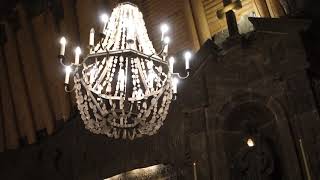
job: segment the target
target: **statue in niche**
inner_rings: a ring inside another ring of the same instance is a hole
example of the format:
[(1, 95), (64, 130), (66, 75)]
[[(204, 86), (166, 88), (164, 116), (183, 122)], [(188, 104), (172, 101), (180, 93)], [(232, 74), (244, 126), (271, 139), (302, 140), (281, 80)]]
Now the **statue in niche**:
[(247, 147), (241, 150), (236, 155), (233, 162), (232, 169), (232, 180), (269, 180), (282, 179), (276, 171), (279, 171), (275, 167), (275, 157), (273, 152), (271, 148), (266, 141), (261, 138), (263, 137), (256, 136), (257, 142), (255, 142), (255, 146), (251, 147)]

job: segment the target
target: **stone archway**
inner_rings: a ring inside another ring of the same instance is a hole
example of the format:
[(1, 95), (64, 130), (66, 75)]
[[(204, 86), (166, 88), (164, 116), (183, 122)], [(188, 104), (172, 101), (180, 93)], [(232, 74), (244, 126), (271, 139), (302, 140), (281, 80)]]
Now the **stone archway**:
[[(259, 180), (280, 179), (301, 179), (300, 170), (297, 155), (295, 151), (295, 147), (289, 130), (288, 121), (281, 105), (272, 97), (268, 98), (251, 93), (241, 93), (233, 97), (230, 102), (225, 105), (220, 112), (216, 131), (218, 140), (221, 144), (218, 151), (224, 153), (225, 163), (225, 167), (229, 170), (227, 178), (236, 180), (255, 179)], [(246, 143), (248, 139), (254, 140), (254, 147), (249, 147)]]
[[(227, 153), (227, 161), (230, 168), (231, 179), (237, 180), (248, 179), (264, 180), (279, 179), (283, 176), (283, 166), (279, 157), (279, 151), (280, 153), (278, 138), (278, 133), (276, 130), (276, 125), (274, 116), (266, 107), (254, 102), (247, 102), (233, 108), (233, 109), (227, 117), (223, 125), (222, 132), (224, 136), (224, 148)], [(249, 147), (246, 142), (251, 138), (253, 147)]]

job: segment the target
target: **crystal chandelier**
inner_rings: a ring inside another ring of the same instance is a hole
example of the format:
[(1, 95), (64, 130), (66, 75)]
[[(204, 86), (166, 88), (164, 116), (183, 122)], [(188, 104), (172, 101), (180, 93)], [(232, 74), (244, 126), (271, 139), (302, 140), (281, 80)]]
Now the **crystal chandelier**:
[[(156, 133), (163, 124), (168, 112), (171, 101), (176, 98), (178, 79), (188, 78), (190, 69), (189, 64), (191, 57), (191, 52), (185, 52), (185, 61), (187, 76), (182, 77), (177, 73), (173, 73), (174, 61), (174, 57), (168, 57), (168, 47), (170, 40), (167, 34), (169, 28), (166, 24), (161, 26), (161, 37), (162, 47), (159, 53), (156, 52), (148, 36), (143, 17), (137, 6), (129, 2), (124, 2), (114, 8), (110, 18), (105, 14), (101, 16), (102, 25), (101, 32), (97, 33), (91, 28), (89, 39), (89, 53), (86, 57), (82, 56), (80, 47), (75, 48), (75, 56), (74, 63), (67, 65), (64, 64), (65, 56), (65, 50), (67, 42), (63, 36), (60, 40), (60, 61), (65, 67), (66, 72), (65, 79), (65, 90), (68, 92), (74, 91), (77, 105), (86, 129), (95, 134), (103, 134), (116, 139), (120, 138), (132, 140), (147, 135), (152, 135)], [(69, 80), (71, 74), (74, 80), (74, 87), (69, 91)], [(96, 33), (99, 37), (99, 41), (95, 44), (95, 37)]]

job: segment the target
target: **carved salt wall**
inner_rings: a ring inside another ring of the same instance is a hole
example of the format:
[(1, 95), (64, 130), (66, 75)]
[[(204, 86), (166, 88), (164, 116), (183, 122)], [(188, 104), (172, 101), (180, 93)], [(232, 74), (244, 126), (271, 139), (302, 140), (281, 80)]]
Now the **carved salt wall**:
[[(191, 119), (185, 126), (187, 132), (192, 132), (185, 137), (191, 143), (185, 150), (191, 152), (193, 158), (202, 164), (199, 176), (205, 179), (229, 179), (239, 172), (250, 175), (248, 177), (254, 178), (257, 171), (252, 167), (256, 166), (261, 167), (265, 166), (271, 171), (259, 175), (267, 178), (302, 179), (310, 175), (313, 178), (317, 177), (318, 165), (316, 165), (317, 147), (313, 129), (320, 126), (319, 116), (315, 103), (315, 97), (310, 86), (310, 81), (307, 75), (308, 65), (299, 33), (308, 26), (308, 22), (297, 20), (271, 19), (251, 19), (256, 29), (241, 38), (227, 39), (220, 48), (211, 41), (206, 42), (196, 56), (197, 61), (192, 64), (196, 70), (193, 78), (182, 88), (183, 97), (187, 97), (183, 103), (186, 107), (185, 111)], [(242, 152), (258, 153), (250, 157), (266, 158), (267, 164), (263, 164), (256, 161), (257, 165), (242, 166), (250, 162), (245, 159), (239, 161)], [(257, 149), (267, 152), (264, 157), (253, 149), (247, 152), (246, 140), (250, 137), (257, 138)], [(275, 171), (273, 164), (277, 166), (279, 171)], [(197, 121), (198, 126), (194, 125), (193, 121)], [(256, 137), (263, 137), (263, 141)], [(263, 106), (261, 110), (255, 109)], [(203, 139), (201, 145), (199, 139)], [(263, 142), (269, 142), (267, 146)], [(269, 111), (262, 110), (264, 108)]]

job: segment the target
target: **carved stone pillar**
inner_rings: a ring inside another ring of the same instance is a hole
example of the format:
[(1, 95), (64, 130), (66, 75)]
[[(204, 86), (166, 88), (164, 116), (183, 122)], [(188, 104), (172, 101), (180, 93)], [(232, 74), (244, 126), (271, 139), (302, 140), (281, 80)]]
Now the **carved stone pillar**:
[(276, 18), (284, 15), (285, 14), (283, 8), (282, 8), (280, 3), (279, 0), (266, 0), (267, 5), (269, 12), (271, 16), (271, 17)]
[[(1, 121), (1, 125), (3, 129), (2, 136), (4, 137), (3, 141), (4, 145), (3, 149), (16, 149), (19, 145), (19, 134), (17, 124), (17, 120), (14, 101), (13, 96), (13, 83), (11, 80), (9, 73), (13, 74), (13, 71), (7, 66), (11, 65), (12, 66), (16, 58), (14, 42), (12, 40), (12, 33), (10, 28), (6, 22), (4, 31), (7, 36), (8, 41), (1, 47), (0, 52), (0, 96), (1, 96), (0, 101), (1, 107), (0, 112), (2, 115), (0, 118), (4, 118)], [(8, 62), (10, 59), (10, 65)]]
[(203, 1), (197, 0), (190, 0), (191, 8), (193, 13), (193, 17), (195, 21), (197, 32), (200, 41), (200, 45), (202, 45), (207, 39), (211, 38), (211, 35), (208, 24), (204, 9), (202, 2)]
[(266, 0), (253, 0), (253, 2), (257, 8), (258, 12), (261, 18), (262, 17), (270, 17), (270, 13), (268, 8)]
[(191, 35), (192, 41), (192, 45), (194, 50), (198, 50), (200, 47), (200, 43), (194, 19), (190, 2), (189, 0), (184, 0), (184, 8), (185, 16), (187, 23), (190, 35)]

